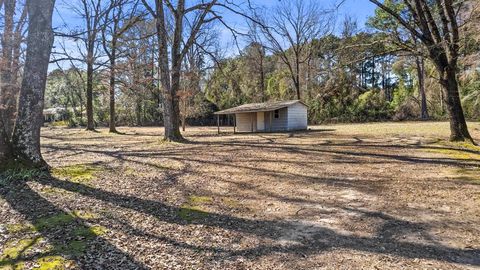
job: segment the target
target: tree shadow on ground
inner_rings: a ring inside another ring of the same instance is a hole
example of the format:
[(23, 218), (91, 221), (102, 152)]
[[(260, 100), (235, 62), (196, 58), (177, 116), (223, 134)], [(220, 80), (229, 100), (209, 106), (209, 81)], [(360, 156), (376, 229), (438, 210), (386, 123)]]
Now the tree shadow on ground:
[[(332, 186), (358, 189), (364, 192), (374, 193), (382, 186), (382, 181), (371, 181), (367, 183), (358, 180), (352, 181), (347, 179), (331, 177), (326, 178), (321, 176), (289, 171), (275, 170), (261, 164), (270, 162), (302, 166), (314, 166), (327, 155), (332, 158), (329, 162), (345, 164), (380, 164), (385, 163), (414, 164), (443, 165), (454, 166), (458, 168), (473, 167), (480, 167), (480, 161), (474, 160), (457, 159), (452, 157), (423, 157), (409, 154), (402, 149), (412, 149), (412, 146), (392, 145), (385, 145), (386, 149), (395, 149), (400, 151), (392, 152), (370, 152), (370, 148), (378, 148), (375, 144), (366, 143), (366, 144), (343, 145), (332, 144), (327, 146), (323, 145), (303, 145), (283, 143), (275, 143), (267, 144), (254, 141), (243, 141), (229, 140), (228, 142), (206, 143), (198, 143), (193, 146), (187, 146), (177, 149), (168, 148), (157, 150), (117, 150), (113, 151), (81, 147), (70, 148), (70, 146), (60, 146), (48, 145), (44, 147), (51, 151), (74, 151), (78, 153), (84, 152), (108, 156), (122, 163), (133, 163), (157, 169), (161, 169), (158, 164), (141, 160), (143, 158), (166, 158), (187, 164), (192, 163), (218, 166), (220, 168), (244, 169), (250, 172), (280, 179), (294, 179), (299, 182), (312, 183), (322, 183)], [(215, 147), (223, 147), (221, 152), (230, 151), (223, 149), (226, 147), (235, 151), (239, 149), (258, 149), (264, 151), (278, 151), (310, 156), (308, 160), (279, 160), (274, 157), (270, 158), (256, 159), (248, 158), (248, 162), (255, 162), (258, 166), (240, 164), (242, 160), (200, 158), (192, 155), (192, 151), (215, 151)], [(414, 149), (431, 149), (427, 146), (416, 147)], [(182, 172), (189, 172), (187, 169)]]
[[(383, 224), (374, 237), (362, 237), (340, 233), (328, 228), (316, 225), (306, 225), (302, 222), (269, 220), (254, 220), (214, 213), (207, 213), (200, 218), (190, 221), (190, 224), (196, 224), (221, 228), (226, 230), (255, 235), (260, 237), (278, 241), (292, 232), (309, 235), (305, 238), (291, 239), (295, 243), (287, 245), (280, 244), (264, 245), (242, 250), (223, 250), (219, 254), (226, 257), (237, 256), (243, 256), (251, 258), (268, 255), (279, 252), (283, 253), (307, 255), (314, 254), (327, 250), (344, 248), (378, 254), (385, 254), (409, 258), (432, 259), (444, 262), (480, 266), (480, 249), (459, 249), (450, 247), (437, 243), (414, 243), (405, 241), (401, 237), (412, 232), (421, 233), (426, 231), (428, 224), (410, 222), (398, 219), (380, 212), (361, 211), (356, 209), (346, 209), (358, 214), (379, 219)], [(153, 216), (164, 222), (181, 225), (189, 224), (179, 214), (181, 209), (177, 207), (168, 205), (158, 201), (144, 199), (132, 196), (122, 195), (77, 183), (68, 182), (49, 177), (36, 180), (41, 184), (77, 193), (81, 195), (141, 213)], [(194, 248), (187, 245), (179, 244), (186, 248)]]
[[(71, 212), (62, 209), (33, 190), (28, 181), (22, 180), (2, 181), (0, 188), (0, 196), (18, 213), (29, 223), (22, 224), (11, 224), (14, 231), (8, 233), (14, 238), (4, 250), (4, 254), (0, 255), (0, 268), (14, 269), (28, 265), (35, 265), (44, 269), (63, 269), (64, 265), (72, 264), (82, 268), (94, 267), (104, 269), (147, 269), (147, 267), (113, 245), (103, 238), (97, 228), (93, 227), (83, 218)], [(59, 181), (52, 177), (47, 177), (52, 181)], [(42, 246), (43, 251), (39, 251), (38, 245)], [(88, 258), (84, 257), (88, 251)]]
[[(410, 258), (430, 259), (446, 262), (480, 266), (480, 249), (459, 249), (446, 246), (429, 238), (428, 231), (431, 224), (410, 222), (393, 217), (381, 212), (373, 212), (350, 208), (346, 210), (366, 217), (376, 219), (382, 224), (373, 237), (363, 237), (344, 234), (329, 228), (317, 225), (305, 224), (300, 221), (255, 220), (235, 217), (223, 214), (207, 213), (203, 216), (190, 222), (192, 224), (204, 225), (256, 236), (271, 240), (276, 243), (281, 241), (286, 235), (298, 233), (309, 237), (291, 239), (293, 243), (287, 245), (281, 244), (260, 244), (255, 247), (239, 250), (213, 247), (209, 249), (217, 254), (215, 259), (225, 259), (237, 256), (252, 258), (280, 253), (306, 256), (336, 249), (345, 249)], [(288, 172), (280, 172), (257, 166), (239, 164), (225, 160), (212, 160), (197, 158), (188, 150), (214, 151), (214, 147), (226, 146), (237, 150), (244, 147), (252, 149), (262, 148), (268, 151), (282, 151), (308, 155), (314, 159), (325, 155), (340, 156), (349, 162), (364, 163), (378, 162), (421, 163), (436, 165), (465, 166), (478, 166), (478, 160), (467, 161), (450, 158), (430, 158), (420, 157), (404, 152), (370, 153), (368, 149), (379, 146), (377, 144), (355, 143), (339, 145), (335, 144), (323, 145), (303, 145), (283, 143), (266, 144), (254, 141), (231, 140), (227, 142), (194, 142), (195, 146), (184, 147), (177, 149), (118, 151), (107, 151), (84, 147), (75, 147), (74, 150), (106, 155), (122, 162), (133, 162), (154, 168), (159, 166), (142, 161), (141, 158), (150, 158), (163, 157), (184, 162), (207, 163), (216, 166), (228, 166), (255, 171), (273, 177), (287, 177), (312, 181), (322, 181), (331, 185), (359, 188), (359, 186), (351, 186), (353, 182), (340, 179), (331, 179)], [(181, 209), (161, 202), (123, 195), (84, 185), (48, 177), (37, 180), (38, 183), (76, 193), (87, 197), (158, 218), (158, 220), (180, 226), (188, 224), (180, 215)], [(131, 225), (125, 222), (119, 226), (132, 233), (152, 240), (165, 242), (180, 248), (201, 252), (209, 248), (199, 245), (193, 245), (137, 229), (133, 230)], [(408, 242), (402, 237), (413, 234), (421, 234), (428, 243)], [(395, 148), (400, 150), (408, 148), (421, 148), (417, 146), (385, 145), (386, 149)], [(46, 147), (56, 151), (72, 150), (67, 148), (50, 145)], [(276, 160), (273, 156), (270, 162), (288, 162)], [(350, 147), (363, 147), (353, 151)], [(188, 169), (179, 173), (187, 173)]]

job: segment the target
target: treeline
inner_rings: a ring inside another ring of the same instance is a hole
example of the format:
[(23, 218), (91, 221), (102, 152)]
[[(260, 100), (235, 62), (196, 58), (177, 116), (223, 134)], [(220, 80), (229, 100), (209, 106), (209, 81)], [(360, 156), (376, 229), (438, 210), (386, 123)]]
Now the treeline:
[[(352, 122), (398, 120), (415, 120), (422, 119), (443, 120), (448, 118), (443, 92), (436, 78), (435, 68), (427, 59), (421, 59), (420, 66), (417, 57), (398, 51), (387, 53), (390, 49), (382, 42), (385, 37), (382, 33), (369, 33), (361, 32), (349, 33), (344, 31), (342, 36), (330, 35), (312, 42), (312, 56), (307, 63), (301, 65), (300, 85), (302, 98), (309, 106), (309, 123), (316, 124), (330, 122)], [(294, 86), (286, 68), (276, 55), (259, 54), (258, 44), (254, 43), (244, 49), (241, 56), (225, 60), (214, 71), (206, 88), (206, 98), (222, 109), (250, 102), (261, 102), (269, 100), (296, 99)], [(460, 61), (459, 72), (460, 93), (464, 104), (466, 117), (477, 121), (480, 117), (480, 72), (477, 67), (480, 63), (479, 59), (468, 63), (466, 58)], [(479, 51), (478, 45), (468, 53), (470, 62), (474, 53)], [(422, 96), (421, 79), (425, 95)], [(422, 100), (427, 105), (422, 109)]]
[[(208, 125), (213, 123), (212, 113), (216, 110), (248, 103), (301, 98), (310, 106), (309, 119), (311, 123), (430, 119), (447, 119), (448, 115), (443, 91), (438, 81), (435, 66), (428, 58), (403, 48), (391, 40), (389, 32), (400, 26), (393, 21), (380, 9), (368, 21), (366, 30), (360, 31), (355, 21), (346, 17), (338, 34), (331, 34), (333, 26), (324, 21), (331, 19), (331, 11), (320, 10), (314, 3), (293, 2), (277, 6), (278, 18), (272, 22), (266, 21), (261, 12), (255, 11), (256, 23), (249, 23), (250, 31), (242, 38), (248, 44), (237, 57), (222, 58), (218, 34), (212, 26), (203, 30), (183, 60), (181, 85), (178, 93), (181, 121), (191, 125)], [(116, 46), (119, 53), (117, 57), (115, 94), (117, 102), (116, 121), (118, 125), (163, 125), (163, 99), (159, 84), (156, 52), (155, 21), (148, 19), (131, 23), (131, 13), (119, 23), (128, 26), (117, 38)], [(68, 113), (69, 126), (86, 125), (86, 71), (73, 65), (65, 70), (55, 70), (50, 73), (47, 88), (47, 107), (64, 107)], [(462, 39), (458, 69), (460, 92), (467, 119), (477, 120), (480, 116), (479, 64), (478, 55), (478, 34), (465, 31)], [(93, 88), (94, 121), (96, 125), (109, 125), (109, 69), (100, 69), (94, 73)], [(287, 33), (293, 25), (286, 25), (292, 19), (298, 19), (292, 24), (300, 29), (309, 24), (316, 24), (315, 29), (303, 30), (290, 38), (304, 41), (299, 45), (282, 41), (280, 37), (265, 30), (259, 24), (270, 24)], [(303, 14), (302, 21), (284, 11), (288, 8)], [(290, 47), (279, 47), (280, 42)], [(419, 41), (413, 41), (419, 47)]]

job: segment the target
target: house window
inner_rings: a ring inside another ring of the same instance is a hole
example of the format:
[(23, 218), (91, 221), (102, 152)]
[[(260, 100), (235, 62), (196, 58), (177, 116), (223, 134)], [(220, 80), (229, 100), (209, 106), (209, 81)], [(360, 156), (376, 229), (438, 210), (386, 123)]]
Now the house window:
[(279, 110), (275, 110), (274, 113), (274, 118), (277, 119), (279, 118)]

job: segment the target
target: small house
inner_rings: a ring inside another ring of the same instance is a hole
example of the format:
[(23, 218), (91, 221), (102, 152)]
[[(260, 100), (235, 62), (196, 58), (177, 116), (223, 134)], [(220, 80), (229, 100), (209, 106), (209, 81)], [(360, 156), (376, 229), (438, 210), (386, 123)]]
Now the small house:
[(234, 132), (279, 132), (286, 131), (307, 130), (307, 112), (308, 106), (300, 100), (292, 100), (290, 101), (271, 102), (246, 104), (236, 107), (216, 112), (218, 124), (220, 127), (218, 119), (220, 115), (234, 115), (235, 123)]
[(44, 122), (52, 122), (64, 120), (67, 118), (67, 111), (63, 108), (58, 107), (54, 108), (44, 109), (43, 112)]

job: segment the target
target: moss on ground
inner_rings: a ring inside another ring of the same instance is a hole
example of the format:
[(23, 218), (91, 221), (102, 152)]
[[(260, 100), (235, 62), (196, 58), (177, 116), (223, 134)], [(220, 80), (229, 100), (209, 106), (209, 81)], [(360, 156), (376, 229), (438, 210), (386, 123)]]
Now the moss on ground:
[(72, 212), (72, 214), (76, 217), (80, 218), (81, 219), (89, 220), (91, 219), (95, 219), (99, 217), (98, 215), (92, 212), (85, 211), (81, 210), (77, 210)]
[(467, 142), (454, 142), (442, 141), (436, 144), (432, 144), (432, 148), (426, 150), (429, 152), (435, 153), (442, 154), (451, 158), (465, 160), (476, 159), (480, 159), (480, 147)]
[[(10, 224), (6, 225), (7, 231), (22, 238), (9, 242), (1, 252), (0, 257), (0, 269), (25, 269), (27, 265), (35, 265), (35, 269), (64, 269), (66, 265), (73, 264), (73, 261), (66, 259), (58, 254), (61, 254), (70, 257), (75, 257), (82, 256), (85, 252), (89, 241), (99, 236), (106, 234), (108, 230), (104, 226), (97, 225), (89, 227), (81, 226), (75, 226), (74, 222), (76, 218), (87, 219), (92, 219), (97, 217), (95, 214), (83, 211), (75, 211), (71, 214), (60, 214), (38, 219), (33, 225), (27, 224)], [(44, 239), (38, 236), (32, 237), (32, 233), (36, 234), (40, 231), (45, 229), (54, 230), (60, 227), (69, 226), (73, 223), (73, 228), (69, 229), (69, 235), (64, 237), (69, 240), (64, 244), (45, 249), (44, 245), (39, 245)], [(37, 252), (41, 249), (41, 254), (48, 255), (35, 259), (26, 259), (30, 250)]]
[(87, 182), (94, 179), (96, 173), (100, 171), (100, 169), (98, 166), (79, 164), (81, 165), (74, 165), (56, 168), (52, 169), (52, 176), (68, 180), (72, 182), (78, 183)]
[(188, 202), (185, 203), (181, 205), (179, 212), (179, 217), (184, 220), (188, 222), (193, 222), (193, 221), (207, 217), (209, 213), (204, 210), (203, 205), (208, 204), (213, 202), (213, 197), (191, 195), (188, 199)]
[(434, 149), (429, 149), (426, 151), (433, 153), (442, 154), (451, 158), (464, 160), (468, 160), (472, 158), (472, 154), (465, 152), (461, 150), (445, 149), (438, 147), (440, 148)]
[(463, 168), (455, 171), (455, 174), (458, 175), (457, 179), (458, 179), (470, 182), (476, 184), (480, 185), (480, 169), (476, 168)]
[(192, 222), (196, 220), (204, 218), (208, 216), (208, 212), (203, 211), (201, 207), (199, 206), (192, 206), (188, 204), (183, 204), (180, 208), (179, 213), (179, 217), (184, 220), (188, 222)]
[(47, 175), (47, 172), (42, 170), (25, 168), (17, 165), (11, 165), (13, 166), (9, 166), (0, 168), (0, 186), (6, 185), (12, 181), (27, 180), (33, 179), (34, 178), (43, 177)]
[[(434, 148), (427, 149), (428, 152), (436, 153), (441, 154), (450, 158), (467, 161), (472, 160), (480, 160), (480, 147), (468, 142), (456, 142), (442, 141), (438, 143), (433, 145)], [(480, 184), (480, 169), (473, 167), (464, 167), (466, 168), (456, 169), (452, 172), (454, 173), (456, 179)]]
[(222, 198), (222, 201), (224, 205), (230, 208), (237, 208), (241, 207), (241, 205), (237, 200), (229, 198)]
[(58, 188), (50, 187), (42, 187), (40, 190), (41, 193), (46, 194), (62, 194), (66, 192), (67, 191), (62, 190)]
[(137, 174), (136, 173), (134, 169), (130, 168), (125, 168), (124, 171), (125, 175), (133, 176)]
[(76, 228), (74, 232), (74, 235), (86, 238), (92, 238), (97, 236), (101, 236), (106, 234), (108, 230), (104, 227), (99, 225), (95, 225), (97, 226), (87, 227), (89, 228), (85, 227)]
[(32, 238), (25, 238), (20, 240), (7, 243), (6, 247), (0, 256), (0, 269), (14, 269), (16, 270), (31, 269), (33, 264), (33, 269), (46, 270), (65, 269), (65, 266), (74, 263), (71, 261), (67, 260), (61, 256), (57, 255), (52, 255), (40, 257), (40, 258), (31, 260), (25, 259), (29, 253), (37, 252), (38, 244), (43, 241), (43, 238), (37, 236)]
[(11, 234), (22, 233), (26, 233), (35, 232), (37, 231), (35, 227), (32, 225), (28, 224), (24, 224), (18, 223), (20, 224), (7, 224), (6, 227), (7, 231)]
[(49, 217), (38, 219), (33, 226), (39, 230), (47, 229), (60, 226), (73, 222), (75, 218), (73, 215), (69, 214), (57, 214), (59, 215), (54, 215)]
[(213, 201), (213, 198), (205, 196), (197, 196), (193, 195), (189, 197), (189, 203), (193, 205), (203, 204), (210, 203)]
[(60, 256), (45, 256), (33, 261), (31, 264), (35, 266), (31, 267), (26, 265), (26, 261), (10, 262), (6, 262), (4, 263), (0, 262), (0, 269), (11, 270), (22, 270), (26, 269), (45, 270), (61, 270), (66, 269), (66, 266), (72, 265), (75, 263)]
[(64, 258), (60, 256), (48, 256), (40, 258), (36, 261), (37, 267), (34, 269), (43, 270), (58, 270), (65, 269), (65, 266), (69, 264), (73, 264), (73, 262), (69, 261)]
[(5, 248), (0, 256), (0, 262), (17, 260), (20, 256), (25, 254), (26, 253), (35, 245), (39, 243), (39, 242), (43, 240), (41, 237), (34, 237), (32, 238), (26, 238), (16, 241), (12, 241), (7, 243)]

